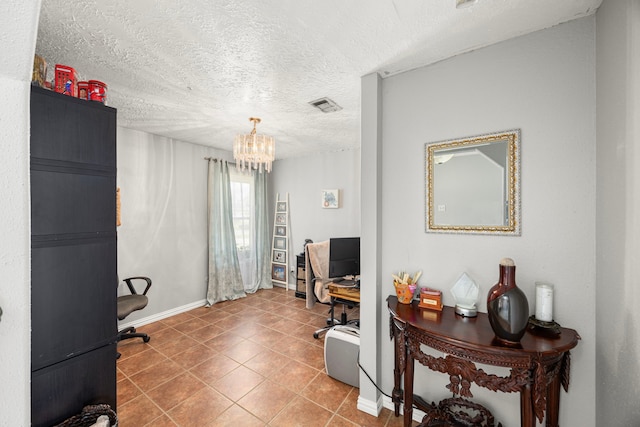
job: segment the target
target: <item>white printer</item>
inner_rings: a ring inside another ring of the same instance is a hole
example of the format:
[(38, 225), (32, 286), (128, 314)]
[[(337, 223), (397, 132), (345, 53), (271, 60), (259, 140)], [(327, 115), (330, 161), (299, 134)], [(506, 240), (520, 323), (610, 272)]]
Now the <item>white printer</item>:
[(336, 325), (327, 332), (325, 337), (324, 350), (325, 367), (328, 375), (340, 381), (355, 387), (359, 387), (359, 368), (358, 364), (360, 341), (359, 328), (351, 325)]

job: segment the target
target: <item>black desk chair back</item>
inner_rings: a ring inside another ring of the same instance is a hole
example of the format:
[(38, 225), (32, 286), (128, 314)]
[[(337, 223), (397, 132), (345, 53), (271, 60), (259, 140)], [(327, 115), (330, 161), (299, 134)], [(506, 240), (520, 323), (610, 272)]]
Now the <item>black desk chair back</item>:
[[(143, 309), (148, 303), (147, 293), (152, 284), (151, 278), (139, 276), (125, 279), (124, 280), (131, 294), (119, 296), (117, 300), (117, 314), (118, 320), (122, 320), (135, 311)], [(150, 337), (144, 333), (138, 333), (134, 327), (128, 327), (118, 332), (117, 341), (134, 338), (142, 338), (145, 343), (149, 341)], [(133, 284), (132, 281), (142, 281), (146, 282), (146, 286), (143, 292), (139, 294)], [(120, 355), (118, 352), (118, 358)]]

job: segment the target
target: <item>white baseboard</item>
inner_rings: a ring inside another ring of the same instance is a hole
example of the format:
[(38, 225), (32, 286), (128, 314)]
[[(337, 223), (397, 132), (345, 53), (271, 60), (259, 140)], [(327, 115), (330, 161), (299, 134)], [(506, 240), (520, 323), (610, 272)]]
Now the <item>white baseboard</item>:
[[(413, 409), (412, 417), (413, 421), (421, 422), (423, 418), (426, 414), (422, 411), (416, 408)], [(383, 395), (383, 404), (384, 408), (391, 410), (393, 412), (395, 409), (393, 402), (391, 398)], [(400, 415), (403, 416), (403, 405), (400, 405)]]
[[(368, 399), (365, 399), (360, 396), (358, 398), (357, 405), (357, 409), (370, 415), (378, 417), (383, 407), (393, 412), (395, 409), (391, 398), (384, 395), (380, 395), (380, 398), (375, 402)], [(413, 421), (420, 422), (426, 414), (421, 410), (414, 408), (412, 415)], [(403, 408), (401, 404), (400, 409), (400, 416), (403, 416)]]
[(383, 402), (381, 396), (375, 401), (363, 398), (360, 394), (357, 401), (357, 409), (368, 414), (373, 416), (378, 417), (382, 409)]
[(296, 289), (295, 284), (288, 284), (285, 286), (284, 284), (280, 283), (272, 282), (273, 286), (276, 287), (285, 288), (288, 290), (295, 290)]
[[(138, 327), (152, 323), (156, 321), (164, 319), (206, 305), (207, 301), (205, 299), (194, 302), (159, 313), (143, 318), (132, 321), (131, 322), (118, 324), (118, 329), (123, 329), (131, 326)], [(295, 285), (288, 284), (287, 290), (295, 290)], [(285, 288), (284, 284), (273, 283), (274, 287), (280, 287)]]
[(175, 315), (201, 307), (202, 307), (207, 303), (206, 299), (205, 299), (178, 307), (173, 308), (169, 310), (159, 313), (143, 318), (132, 321), (127, 323), (119, 324), (117, 328), (122, 329), (129, 327), (138, 327), (152, 323)]

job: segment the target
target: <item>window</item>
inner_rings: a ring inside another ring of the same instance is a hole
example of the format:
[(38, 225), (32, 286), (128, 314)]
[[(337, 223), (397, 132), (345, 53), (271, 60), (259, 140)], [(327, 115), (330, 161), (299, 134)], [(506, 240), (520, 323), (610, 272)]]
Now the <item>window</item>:
[(256, 257), (254, 240), (255, 238), (255, 208), (254, 183), (252, 174), (244, 174), (233, 169), (230, 169), (230, 183), (232, 204), (234, 231), (236, 240), (238, 258), (245, 288), (250, 288), (253, 286), (256, 269)]
[(248, 250), (252, 247), (253, 233), (253, 214), (254, 210), (253, 203), (253, 180), (251, 176), (234, 171), (230, 173), (233, 217), (234, 230), (236, 239), (236, 245), (239, 252)]

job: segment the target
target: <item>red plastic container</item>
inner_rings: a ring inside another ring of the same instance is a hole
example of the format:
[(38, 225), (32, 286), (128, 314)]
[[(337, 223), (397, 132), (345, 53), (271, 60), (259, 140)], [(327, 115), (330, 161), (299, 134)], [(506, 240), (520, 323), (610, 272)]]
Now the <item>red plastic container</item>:
[(88, 100), (89, 88), (89, 83), (86, 81), (81, 81), (77, 83), (78, 91), (78, 98), (85, 100)]
[(101, 81), (93, 80), (89, 80), (88, 83), (89, 87), (88, 94), (89, 100), (98, 101), (103, 102), (101, 103), (106, 103), (107, 91), (107, 85)]
[(56, 64), (55, 69), (55, 76), (54, 80), (55, 84), (55, 90), (56, 92), (75, 97), (77, 97), (77, 75), (75, 69), (66, 65)]

